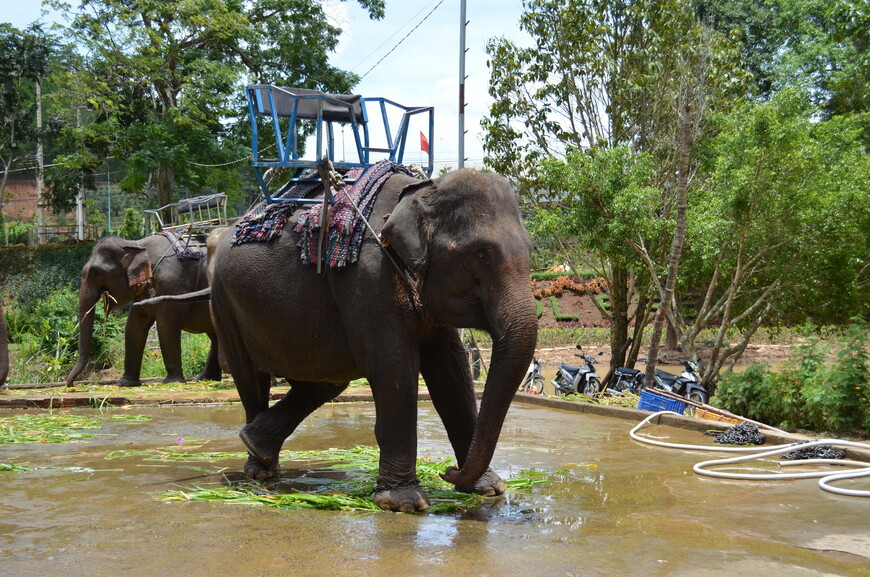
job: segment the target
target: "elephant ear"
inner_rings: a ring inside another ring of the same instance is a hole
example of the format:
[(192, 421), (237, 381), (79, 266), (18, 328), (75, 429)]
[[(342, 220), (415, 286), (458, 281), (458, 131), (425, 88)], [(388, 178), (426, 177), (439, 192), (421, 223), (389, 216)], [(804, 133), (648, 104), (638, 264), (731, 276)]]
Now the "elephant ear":
[(146, 249), (138, 245), (132, 245), (125, 248), (124, 255), (121, 262), (127, 273), (129, 286), (134, 287), (141, 285), (151, 279), (152, 275), (152, 267)]
[(436, 187), (431, 179), (407, 185), (401, 192), (399, 202), (387, 220), (381, 234), (383, 240), (394, 249), (406, 266), (418, 273), (423, 271), (426, 267), (428, 260), (427, 248), (428, 236), (425, 225), (424, 212), (421, 197)]

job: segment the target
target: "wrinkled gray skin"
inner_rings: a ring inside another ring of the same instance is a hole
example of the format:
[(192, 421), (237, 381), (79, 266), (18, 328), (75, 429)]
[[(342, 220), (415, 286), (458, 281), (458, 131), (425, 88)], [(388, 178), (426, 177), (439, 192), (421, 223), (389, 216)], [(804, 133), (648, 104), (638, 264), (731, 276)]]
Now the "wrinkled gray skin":
[(2, 301), (0, 301), (0, 386), (4, 386), (9, 373), (9, 361), (8, 338), (3, 309)]
[[(381, 457), (374, 502), (383, 508), (399, 511), (426, 510), (429, 498), (415, 482), (418, 373), (423, 376), (455, 452), (458, 468), (450, 468), (444, 477), (463, 491), (490, 495), (503, 493), (505, 484), (489, 467), (508, 407), (531, 360), (536, 344), (537, 322), (529, 275), (531, 245), (520, 219), (515, 197), (507, 181), (500, 176), (463, 169), (433, 181), (418, 181), (402, 175), (392, 176), (381, 191), (370, 219), (398, 261), (413, 270), (419, 281), (419, 309), (409, 286), (373, 236), (367, 232), (358, 263), (318, 275), (314, 265), (302, 265), (290, 222), (278, 241), (232, 246), (230, 233), (218, 240), (212, 259), (211, 304), (217, 334), (243, 404), (248, 422), (240, 434), (251, 455), (244, 468), (249, 477), (261, 479), (276, 474), (281, 445), (307, 415), (342, 392), (350, 380), (366, 376), (371, 385), (377, 414), (375, 431)], [(493, 336), (493, 354), (479, 414), (466, 354), (458, 332), (459, 327), (484, 329)], [(269, 408), (270, 374), (287, 378), (292, 387), (284, 398)]]
[[(95, 308), (102, 305), (99, 298), (107, 290), (113, 299), (109, 299), (111, 309), (156, 295), (174, 295), (191, 292), (207, 287), (206, 259), (178, 261), (168, 239), (161, 235), (152, 235), (137, 241), (131, 241), (115, 236), (105, 237), (96, 244), (82, 271), (78, 316), (81, 320), (79, 340), (79, 358), (66, 379), (69, 386), (85, 367), (91, 355)], [(142, 360), (149, 330), (156, 322), (160, 346), (167, 374), (163, 382), (185, 382), (181, 356), (181, 331), (209, 334), (211, 346), (204, 369), (196, 380), (221, 380), (221, 371), (218, 363), (216, 337), (207, 302), (169, 303), (159, 306), (137, 306), (132, 308), (125, 325), (125, 347), (124, 372), (119, 384), (123, 386), (137, 386), (141, 384), (140, 375)], [(132, 285), (150, 263), (152, 275), (150, 283), (138, 289)]]

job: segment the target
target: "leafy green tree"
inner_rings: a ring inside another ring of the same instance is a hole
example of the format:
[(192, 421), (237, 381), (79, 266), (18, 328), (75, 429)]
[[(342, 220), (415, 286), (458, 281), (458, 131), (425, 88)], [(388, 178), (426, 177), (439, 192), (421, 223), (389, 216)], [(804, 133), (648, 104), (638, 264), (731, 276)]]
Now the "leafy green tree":
[[(651, 156), (653, 169), (648, 184), (661, 192), (656, 209), (647, 211), (650, 219), (668, 221), (678, 214), (680, 192), (687, 193), (693, 144), (713, 112), (727, 109), (744, 90), (746, 75), (740, 67), (738, 50), (726, 38), (701, 26), (686, 0), (634, 0), (629, 2), (528, 0), (519, 25), (533, 36), (536, 45), (524, 49), (505, 39), (493, 39), (488, 45), (491, 72), (490, 93), (495, 100), (484, 123), (486, 160), (491, 167), (517, 181), (524, 202), (559, 201), (566, 191), (545, 190), (541, 185), (539, 167), (546, 158), (566, 159), (571, 164), (573, 150), (612, 148), (622, 144)], [(631, 293), (640, 286), (652, 287), (664, 299), (668, 283), (660, 281), (660, 272), (673, 250), (673, 228), (655, 227), (656, 237), (642, 237), (638, 233), (617, 239), (640, 255), (645, 266), (626, 270), (625, 260), (611, 261), (614, 256), (582, 241), (591, 237), (562, 226), (562, 234), (579, 242), (570, 249), (577, 255), (589, 250), (603, 265), (612, 309), (612, 366), (624, 362), (622, 353), (628, 334), (629, 302), (648, 299), (648, 295)], [(638, 282), (643, 274), (650, 275), (647, 281)], [(611, 217), (620, 218), (611, 206)]]
[[(593, 298), (601, 314), (613, 326), (621, 323), (614, 315), (625, 314), (624, 325), (634, 327), (630, 348), (626, 352), (627, 358), (637, 358), (640, 348), (642, 330), (650, 322), (655, 294), (649, 290), (649, 279), (628, 240), (638, 235), (655, 236), (660, 222), (648, 217), (658, 204), (661, 192), (648, 184), (652, 180), (653, 164), (650, 154), (634, 153), (625, 145), (612, 148), (603, 148), (586, 151), (573, 150), (562, 161), (553, 157), (544, 160), (538, 182), (542, 189), (553, 195), (554, 201), (538, 204), (533, 218), (529, 220), (530, 231), (540, 250), (548, 238), (553, 244), (550, 250), (559, 254), (560, 260), (569, 262), (574, 270), (589, 269), (602, 278), (623, 280), (621, 275), (626, 275), (627, 294), (640, 296), (631, 303), (613, 302), (614, 296), (618, 298), (622, 293), (610, 291), (610, 310)], [(611, 346), (624, 347), (625, 343), (612, 341)]]
[(814, 100), (826, 117), (849, 112), (870, 112), (870, 24), (870, 4), (861, 0), (705, 0), (693, 0), (693, 5), (700, 18), (709, 26), (724, 33), (739, 32), (747, 69), (753, 74), (757, 95), (766, 100), (779, 90), (798, 85), (810, 91)]
[[(318, 0), (258, 0), (251, 2), (203, 0), (82, 0), (74, 10), (59, 0), (51, 0), (50, 5), (67, 11), (71, 18), (69, 38), (86, 56), (65, 83), (74, 90), (80, 103), (87, 103), (99, 123), (108, 126), (99, 132), (114, 135), (109, 148), (112, 155), (127, 162), (121, 189), (146, 195), (159, 205), (169, 204), (179, 189), (195, 192), (219, 189), (231, 193), (237, 188), (239, 170), (250, 155), (246, 146), (239, 142), (231, 128), (243, 117), (242, 87), (245, 82), (267, 82), (333, 91), (348, 91), (357, 78), (328, 64), (329, 53), (336, 47), (340, 30), (329, 22)], [(384, 0), (357, 0), (375, 19), (383, 16)], [(70, 170), (82, 168), (82, 155), (66, 157)], [(54, 192), (58, 201), (64, 191)]]
[(36, 164), (35, 158), (37, 137), (36, 116), (36, 83), (41, 82), (46, 73), (53, 43), (51, 37), (38, 25), (33, 25), (22, 32), (6, 23), (0, 23), (0, 165), (2, 172), (0, 179), (0, 221), (2, 221), (2, 207), (5, 200), (5, 188), (12, 168), (34, 168)]
[[(708, 383), (724, 365), (735, 362), (759, 326), (773, 315), (815, 301), (811, 308), (820, 314), (849, 302), (866, 314), (868, 271), (867, 216), (870, 205), (866, 191), (870, 185), (870, 166), (861, 142), (862, 117), (854, 116), (821, 122), (806, 93), (790, 90), (777, 94), (771, 102), (749, 107), (744, 112), (731, 116), (713, 143), (714, 166), (690, 200), (690, 217), (686, 257), (695, 283), (683, 278), (682, 291), (698, 290), (697, 313), (691, 321), (674, 310), (673, 325), (681, 328), (681, 342), (691, 355), (701, 330), (717, 326), (717, 335), (710, 364), (704, 377)], [(740, 328), (741, 336), (736, 342), (726, 342), (727, 331)], [(830, 295), (832, 288), (843, 292)]]

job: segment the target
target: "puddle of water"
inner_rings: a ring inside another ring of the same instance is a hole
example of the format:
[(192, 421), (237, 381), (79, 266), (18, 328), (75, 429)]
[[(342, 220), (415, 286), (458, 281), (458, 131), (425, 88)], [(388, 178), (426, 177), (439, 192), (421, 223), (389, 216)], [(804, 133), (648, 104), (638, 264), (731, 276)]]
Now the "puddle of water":
[[(26, 473), (0, 473), (0, 575), (23, 577), (53, 574), (101, 576), (186, 575), (192, 577), (277, 574), (365, 576), (614, 575), (704, 575), (765, 574), (870, 576), (867, 536), (869, 501), (820, 492), (815, 481), (762, 482), (726, 481), (697, 477), (691, 465), (711, 455), (644, 446), (628, 438), (632, 422), (516, 404), (509, 413), (492, 466), (505, 478), (525, 468), (552, 473), (552, 481), (524, 494), (508, 495), (499, 505), (468, 514), (444, 515), (271, 510), (241, 505), (198, 503), (163, 503), (153, 495), (181, 487), (193, 487), (222, 478), (202, 470), (225, 466), (229, 477), (240, 472), (244, 459), (229, 459), (218, 464), (153, 462), (137, 456), (106, 461), (107, 450), (157, 448), (204, 441), (201, 451), (241, 452), (237, 434), (243, 419), (240, 407), (134, 408), (134, 412), (154, 416), (149, 423), (104, 420), (103, 436), (73, 444), (0, 445), (0, 463), (13, 461), (48, 468)], [(362, 404), (325, 406), (304, 423), (284, 448), (308, 450), (373, 444), (374, 406)], [(448, 441), (432, 406), (423, 402), (419, 417), (420, 452), (438, 457), (451, 455)], [(662, 428), (653, 432), (678, 442), (706, 442), (700, 433)]]

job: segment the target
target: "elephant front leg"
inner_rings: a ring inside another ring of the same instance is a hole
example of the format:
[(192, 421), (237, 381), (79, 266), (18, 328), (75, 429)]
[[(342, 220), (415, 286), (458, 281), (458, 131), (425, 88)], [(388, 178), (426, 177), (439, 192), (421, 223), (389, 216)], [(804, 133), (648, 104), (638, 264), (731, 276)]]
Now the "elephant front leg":
[(375, 431), (380, 451), (379, 473), (374, 493), (374, 503), (383, 509), (404, 512), (422, 511), (429, 508), (430, 504), (427, 494), (420, 486), (416, 476), (417, 430), (417, 379), (418, 371), (415, 367), (401, 378), (393, 372), (385, 378), (375, 379), (370, 378), (377, 412)]
[[(436, 327), (421, 343), (421, 372), (432, 398), (433, 404), (444, 425), (455, 454), (459, 468), (464, 467), (472, 439), (477, 418), (477, 407), (470, 368), (465, 348), (456, 330), (448, 327)], [(506, 490), (506, 484), (490, 467), (475, 483), (468, 485), (456, 486), (456, 491), (492, 496), (503, 494)]]
[(148, 333), (155, 320), (134, 307), (128, 316), (125, 328), (125, 345), (124, 372), (119, 382), (120, 386), (129, 387), (140, 386), (141, 365)]

